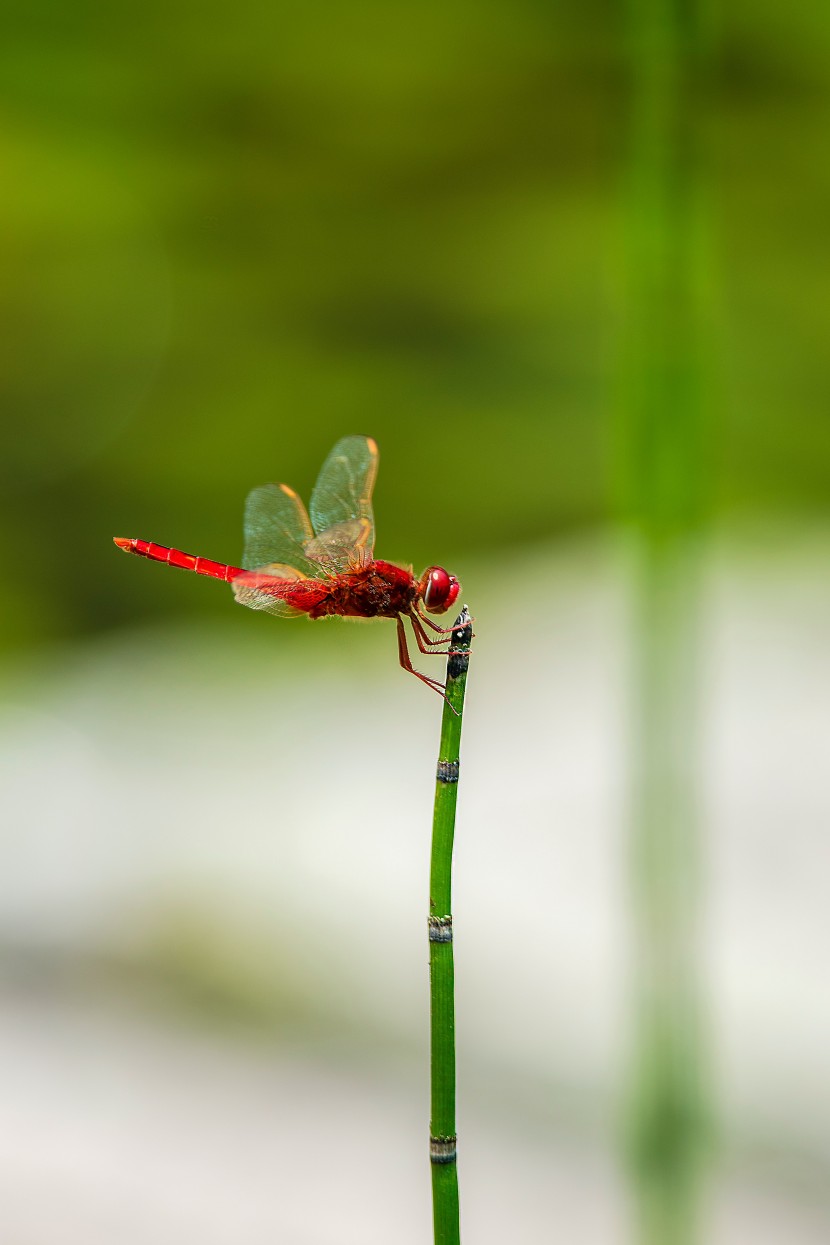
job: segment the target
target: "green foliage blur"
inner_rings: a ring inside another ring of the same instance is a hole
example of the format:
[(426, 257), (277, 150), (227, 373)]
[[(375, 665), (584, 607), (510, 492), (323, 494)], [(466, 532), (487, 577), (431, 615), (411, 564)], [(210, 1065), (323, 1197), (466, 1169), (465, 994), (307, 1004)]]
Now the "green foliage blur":
[[(509, 556), (510, 549), (615, 518), (615, 457), (626, 452), (609, 431), (626, 309), (620, 277), (631, 79), (626, 5), (607, 0), (432, 2), (404, 9), (370, 0), (344, 5), (148, 3), (140, 7), (36, 2), (8, 13), (0, 53), (4, 187), (0, 202), (3, 445), (0, 532), (5, 584), (0, 643), (14, 648), (189, 611), (219, 618), (230, 611), (224, 594), (187, 592), (183, 576), (141, 575), (112, 549), (112, 535), (142, 536), (225, 561), (239, 558), (243, 499), (251, 486), (276, 477), (307, 494), (328, 447), (345, 432), (371, 433), (383, 455), (375, 502), (381, 556), (460, 567), (466, 554)], [(707, 345), (715, 395), (705, 463), (712, 518), (774, 512), (813, 517), (826, 514), (830, 473), (826, 323), (830, 302), (827, 135), (830, 118), (830, 14), (817, 0), (794, 7), (732, 0), (717, 13), (708, 67), (693, 105), (703, 147), (713, 289)]]

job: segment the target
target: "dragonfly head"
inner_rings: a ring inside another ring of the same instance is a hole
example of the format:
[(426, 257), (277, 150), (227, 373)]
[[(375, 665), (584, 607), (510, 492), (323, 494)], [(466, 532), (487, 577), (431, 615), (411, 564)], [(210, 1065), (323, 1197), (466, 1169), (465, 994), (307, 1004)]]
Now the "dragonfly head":
[(418, 586), (419, 595), (427, 611), (438, 614), (443, 613), (451, 608), (459, 595), (460, 587), (458, 580), (443, 568), (434, 566), (428, 568), (421, 577)]

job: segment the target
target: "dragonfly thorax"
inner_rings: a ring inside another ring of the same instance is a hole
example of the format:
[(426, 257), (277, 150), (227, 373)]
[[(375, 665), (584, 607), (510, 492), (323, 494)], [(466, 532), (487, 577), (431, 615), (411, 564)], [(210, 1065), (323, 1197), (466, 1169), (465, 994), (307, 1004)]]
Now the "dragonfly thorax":
[(325, 596), (313, 610), (308, 611), (311, 619), (335, 614), (354, 617), (392, 617), (409, 613), (416, 599), (418, 590), (410, 572), (394, 564), (374, 559), (359, 569), (332, 577), (325, 584)]

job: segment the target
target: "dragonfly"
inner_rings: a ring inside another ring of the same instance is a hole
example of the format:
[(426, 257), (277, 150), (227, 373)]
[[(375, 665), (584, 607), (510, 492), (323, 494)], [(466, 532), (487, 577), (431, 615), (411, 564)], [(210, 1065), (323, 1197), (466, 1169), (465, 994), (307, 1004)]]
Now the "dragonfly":
[(378, 467), (378, 447), (371, 437), (347, 436), (336, 443), (322, 466), (307, 509), (296, 492), (284, 483), (269, 483), (252, 489), (245, 505), (243, 567), (232, 566), (141, 539), (114, 537), (114, 543), (126, 552), (229, 583), (239, 604), (283, 618), (306, 616), (312, 620), (338, 616), (357, 619), (388, 618), (396, 621), (399, 662), (402, 668), (445, 697), (445, 684), (413, 668), (403, 619), (408, 619), (420, 653), (450, 655), (453, 634), (469, 623), (443, 628), (428, 616), (446, 613), (458, 599), (460, 582), (443, 567), (429, 566), (418, 579), (410, 568), (374, 558), (375, 537), (372, 495)]

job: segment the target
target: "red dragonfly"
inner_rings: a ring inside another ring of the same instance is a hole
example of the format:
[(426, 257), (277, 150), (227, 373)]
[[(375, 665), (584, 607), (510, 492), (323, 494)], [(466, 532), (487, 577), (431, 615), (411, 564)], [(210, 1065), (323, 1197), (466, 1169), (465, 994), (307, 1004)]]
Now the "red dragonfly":
[[(374, 523), (371, 498), (378, 467), (378, 448), (373, 439), (354, 435), (340, 440), (333, 448), (320, 471), (307, 512), (297, 493), (285, 484), (270, 483), (256, 488), (248, 495), (245, 510), (243, 568), (219, 563), (137, 538), (113, 538), (122, 550), (230, 583), (238, 603), (282, 617), (310, 617), (395, 618), (401, 667), (443, 695), (444, 684), (414, 669), (409, 653), (403, 619), (408, 617), (419, 649), (423, 654), (452, 652), (439, 647), (459, 628), (440, 628), (427, 614), (443, 614), (453, 606), (460, 591), (459, 581), (440, 566), (430, 566), (418, 580), (409, 569), (374, 558)], [(429, 628), (439, 638), (430, 638), (425, 628)]]

